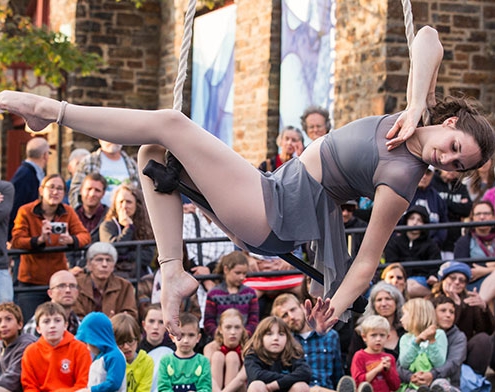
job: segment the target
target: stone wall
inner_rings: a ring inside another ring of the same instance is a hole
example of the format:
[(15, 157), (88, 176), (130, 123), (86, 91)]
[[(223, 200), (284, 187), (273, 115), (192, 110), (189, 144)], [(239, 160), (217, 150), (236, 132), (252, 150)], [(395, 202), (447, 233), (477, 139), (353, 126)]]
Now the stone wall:
[(241, 0), (236, 2), (237, 6), (237, 20), (235, 56), (234, 95), (234, 148), (253, 164), (257, 165), (269, 155), (275, 154), (277, 148), (275, 142), (279, 127), (279, 115), (278, 110), (279, 102), (280, 56), (280, 1), (254, 0)]
[[(101, 54), (106, 62), (100, 71), (90, 77), (71, 79), (68, 86), (68, 100), (83, 104), (151, 108), (171, 107), (180, 51), (187, 0), (148, 0), (143, 8), (137, 10), (129, 1), (101, 0), (78, 0), (74, 23), (75, 39), (78, 45)], [(337, 0), (336, 16), (335, 125), (339, 126), (358, 117), (393, 112), (405, 107), (406, 90), (409, 61), (400, 0)], [(279, 81), (280, 77), (280, 0), (236, 0), (237, 18), (235, 53), (233, 147), (254, 165), (276, 152), (275, 140), (278, 130)], [(438, 93), (451, 94), (461, 90), (478, 99), (491, 110), (495, 109), (495, 3), (484, 0), (436, 0), (414, 0), (412, 5), (416, 30), (427, 23), (438, 29), (445, 49), (444, 62), (439, 74)], [(183, 112), (190, 114), (190, 70), (184, 87)], [(88, 139), (76, 134), (73, 141), (75, 145), (88, 144)], [(198, 12), (205, 12), (199, 4)]]
[[(142, 8), (138, 9), (128, 1), (117, 2), (113, 0), (78, 0), (77, 4), (75, 26), (75, 43), (86, 50), (100, 54), (104, 62), (103, 66), (89, 77), (71, 77), (67, 87), (67, 99), (74, 103), (94, 106), (99, 105), (105, 106), (156, 109), (159, 102), (157, 89), (161, 50), (161, 27), (160, 0), (147, 0)], [(97, 141), (74, 132), (70, 137), (71, 144), (91, 149), (97, 147)], [(127, 152), (134, 153), (137, 148), (129, 148)]]
[[(338, 0), (337, 12), (336, 101), (335, 117), (337, 126), (364, 115), (388, 113), (403, 109), (407, 103), (405, 94), (409, 67), (408, 50), (405, 36), (402, 5), (399, 0)], [(437, 29), (444, 47), (444, 59), (439, 73), (437, 91), (438, 95), (453, 95), (461, 92), (477, 99), (490, 111), (495, 112), (495, 3), (485, 1), (416, 1), (412, 2), (412, 12), (416, 31), (424, 25), (429, 25)]]

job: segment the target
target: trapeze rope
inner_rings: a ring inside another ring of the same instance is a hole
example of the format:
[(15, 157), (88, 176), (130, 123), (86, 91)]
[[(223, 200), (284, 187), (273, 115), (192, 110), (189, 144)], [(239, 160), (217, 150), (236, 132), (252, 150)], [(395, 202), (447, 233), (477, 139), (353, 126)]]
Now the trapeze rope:
[[(180, 111), (182, 110), (183, 94), (183, 88), (187, 74), (187, 63), (192, 37), (192, 30), (196, 6), (196, 0), (189, 0), (188, 7), (185, 17), (184, 26), (183, 38), (180, 50), (178, 72), (174, 88), (174, 96), (173, 109)], [(320, 284), (324, 285), (324, 278), (322, 273), (313, 267), (298, 258), (291, 253), (277, 255), (310, 277)], [(411, 8), (411, 4), (409, 0), (401, 0), (403, 8), (405, 29), (410, 59), (411, 57), (411, 48), (414, 37), (414, 28)], [(214, 212), (207, 200), (203, 195), (190, 187), (182, 181), (179, 181), (178, 191), (195, 202), (201, 207), (214, 214)]]

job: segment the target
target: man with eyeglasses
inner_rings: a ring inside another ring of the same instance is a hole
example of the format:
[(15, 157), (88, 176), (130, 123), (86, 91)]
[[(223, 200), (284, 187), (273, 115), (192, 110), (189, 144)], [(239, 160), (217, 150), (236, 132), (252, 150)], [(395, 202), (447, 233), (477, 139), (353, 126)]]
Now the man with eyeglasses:
[[(80, 320), (73, 309), (79, 293), (77, 281), (73, 274), (65, 270), (57, 271), (51, 276), (47, 292), (52, 301), (60, 305), (64, 308), (67, 318), (68, 323), (67, 330), (74, 335), (76, 334), (80, 323)], [(22, 331), (38, 337), (41, 335), (36, 330), (36, 323), (34, 315), (25, 325)]]
[(76, 279), (80, 290), (74, 309), (77, 315), (81, 318), (91, 312), (102, 312), (110, 318), (115, 314), (124, 312), (129, 314), (138, 320), (138, 314), (134, 288), (132, 283), (114, 274), (115, 265), (118, 257), (117, 251), (112, 244), (104, 242), (95, 242), (88, 249), (86, 255), (87, 262), (86, 267), (86, 273), (78, 275)]
[(304, 112), (301, 117), (301, 125), (303, 129), (311, 140), (312, 141), (328, 133), (331, 128), (331, 124), (329, 116), (329, 112), (327, 109), (317, 106), (309, 106)]

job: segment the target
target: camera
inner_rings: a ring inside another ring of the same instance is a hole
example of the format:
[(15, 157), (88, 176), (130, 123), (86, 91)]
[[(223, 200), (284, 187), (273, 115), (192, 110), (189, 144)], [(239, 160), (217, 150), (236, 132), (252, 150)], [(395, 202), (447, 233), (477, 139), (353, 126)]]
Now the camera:
[(54, 234), (61, 234), (66, 233), (67, 229), (67, 224), (64, 222), (52, 222), (50, 223), (51, 227), (51, 232)]

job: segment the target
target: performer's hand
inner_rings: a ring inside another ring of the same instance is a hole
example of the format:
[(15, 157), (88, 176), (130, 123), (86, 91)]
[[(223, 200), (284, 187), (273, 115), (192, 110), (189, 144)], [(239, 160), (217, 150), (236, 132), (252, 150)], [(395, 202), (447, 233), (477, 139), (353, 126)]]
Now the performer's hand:
[(413, 135), (416, 129), (421, 118), (422, 114), (426, 108), (422, 107), (408, 109), (400, 114), (394, 125), (388, 132), (385, 138), (390, 139), (386, 144), (389, 151), (397, 147), (403, 143)]
[(317, 302), (313, 308), (311, 302), (308, 298), (304, 304), (306, 315), (306, 319), (308, 323), (316, 332), (320, 334), (324, 334), (330, 330), (338, 321), (338, 318), (332, 318), (335, 310), (330, 303), (331, 302), (329, 298), (327, 298), (323, 301), (321, 297), (318, 297)]

